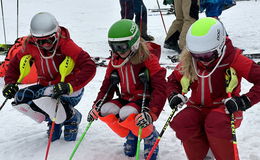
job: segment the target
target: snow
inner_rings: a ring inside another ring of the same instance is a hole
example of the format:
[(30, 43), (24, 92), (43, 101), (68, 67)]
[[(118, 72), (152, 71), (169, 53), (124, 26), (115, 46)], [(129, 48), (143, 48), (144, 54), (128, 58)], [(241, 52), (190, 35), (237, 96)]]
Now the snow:
[[(107, 43), (107, 32), (109, 27), (114, 22), (120, 18), (120, 9), (119, 2), (114, 0), (95, 1), (75, 0), (58, 0), (60, 1), (46, 0), (37, 1), (33, 0), (22, 0), (19, 5), (19, 36), (21, 36), (29, 34), (29, 26), (30, 20), (35, 13), (42, 11), (48, 11), (55, 15), (61, 25), (66, 26), (70, 31), (72, 39), (88, 52), (92, 56), (109, 56), (109, 47)], [(0, 112), (0, 160), (35, 160), (44, 159), (47, 144), (46, 123), (39, 124), (18, 112), (12, 108), (9, 100), (6, 105)], [(260, 35), (260, 1), (238, 1), (236, 6), (223, 12), (220, 18), (223, 22), (231, 39), (236, 46), (245, 49), (247, 53), (260, 51), (260, 43), (259, 39)], [(83, 141), (79, 147), (74, 157), (75, 160), (132, 160), (135, 158), (129, 158), (124, 156), (122, 146), (125, 140), (116, 135), (103, 123), (99, 121), (94, 121), (89, 129)], [(245, 112), (243, 122), (241, 126), (237, 131), (237, 140), (241, 160), (260, 160), (260, 104), (257, 105)], [(85, 93), (80, 103), (76, 107), (83, 115), (83, 119), (79, 129), (78, 140), (88, 123), (86, 120), (87, 115), (98, 92), (105, 73), (105, 68), (99, 66), (95, 77), (85, 88)], [(159, 160), (182, 160), (187, 159), (180, 141), (176, 138), (173, 130), (169, 126), (160, 141), (160, 147)], [(12, 43), (16, 38), (16, 1), (7, 0), (3, 1), (7, 38), (7, 43)], [(65, 142), (62, 135), (61, 139), (51, 144), (49, 159), (54, 160), (61, 160), (68, 159), (76, 143), (77, 142)], [(160, 16), (148, 16), (148, 25), (149, 33), (155, 37), (155, 42), (162, 45), (165, 37), (165, 33)], [(171, 111), (166, 102), (164, 110), (155, 124), (158, 130), (161, 130)], [(251, 84), (244, 80), (242, 82), (242, 93), (246, 93), (251, 88)], [(164, 17), (167, 30), (174, 19), (174, 15), (168, 15)], [(165, 57), (173, 53), (163, 49), (161, 61), (166, 63), (170, 62)], [(156, 1), (152, 1), (144, 0), (148, 8), (157, 8)], [(1, 28), (0, 43), (4, 43), (2, 28)], [(4, 96), (0, 96), (1, 103), (5, 100)], [(205, 13), (201, 13), (199, 17), (204, 17)], [(168, 76), (173, 70), (167, 70)], [(3, 80), (1, 79), (1, 90), (3, 87)], [(143, 146), (141, 149), (141, 158), (143, 154)]]

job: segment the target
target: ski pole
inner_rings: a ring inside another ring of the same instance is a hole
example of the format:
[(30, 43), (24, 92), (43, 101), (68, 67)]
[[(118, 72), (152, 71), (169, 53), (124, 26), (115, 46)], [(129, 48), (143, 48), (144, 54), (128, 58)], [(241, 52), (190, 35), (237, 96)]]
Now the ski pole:
[(19, 35), (19, 31), (18, 33), (19, 29), (19, 0), (17, 0), (17, 39)]
[(140, 23), (139, 21), (140, 25), (140, 27), (139, 25), (141, 36), (142, 34), (142, 30), (143, 20), (142, 15), (143, 9), (143, 5), (141, 5), (140, 12)]
[(2, 16), (3, 25), (4, 37), (5, 45), (6, 43), (6, 33), (5, 26), (4, 15), (4, 11), (3, 4), (2, 0), (1, 0), (1, 4)]
[[(59, 73), (60, 71), (61, 78), (60, 82), (64, 82), (65, 81), (65, 77), (70, 74), (74, 67), (75, 63), (71, 57), (67, 56), (66, 57), (60, 65), (59, 68)], [(60, 98), (57, 98), (57, 102), (56, 105), (54, 118), (52, 120), (51, 128), (49, 137), (46, 151), (45, 160), (47, 160), (51, 142), (54, 130), (54, 127), (56, 119), (58, 108), (58, 106), (60, 102)]]
[[(226, 92), (227, 92), (229, 98), (231, 98), (231, 94), (233, 90), (238, 84), (238, 79), (236, 73), (236, 72), (231, 66), (228, 70), (227, 68), (226, 75), (226, 82), (228, 83), (226, 88)], [(237, 145), (236, 135), (235, 120), (233, 112), (230, 116), (231, 120), (232, 139), (234, 154), (234, 158), (235, 160), (239, 160), (239, 157)]]
[[(172, 111), (165, 124), (154, 144), (147, 157), (146, 160), (150, 160), (151, 157), (154, 151), (158, 145), (164, 133), (169, 125), (170, 122), (172, 118), (177, 110), (177, 105)], [(191, 81), (187, 78), (185, 77), (187, 76), (183, 76), (181, 80), (182, 91), (182, 95), (186, 94), (188, 91), (189, 86), (190, 82)]]
[[(20, 61), (19, 67), (20, 71), (20, 75), (16, 83), (16, 86), (18, 83), (22, 83), (21, 82), (25, 76), (27, 76), (30, 72), (30, 59), (33, 57), (30, 55), (26, 55), (22, 57)], [(6, 103), (8, 99), (7, 97), (0, 107), (0, 111)]]
[(158, 7), (160, 14), (163, 25), (166, 35), (167, 35), (167, 31), (165, 23), (163, 17), (160, 6), (158, 0), (156, 0), (157, 2)]
[[(146, 93), (146, 91), (148, 87), (149, 77), (149, 73), (148, 69), (145, 69), (144, 71), (139, 74), (139, 78), (140, 80), (144, 85), (144, 89), (142, 97), (142, 100), (141, 113), (144, 112), (144, 108)], [(136, 152), (136, 156), (135, 154), (136, 160), (139, 160), (140, 146), (142, 131), (142, 127), (139, 127), (138, 134), (138, 138)]]
[[(120, 80), (119, 81), (119, 76), (117, 72), (118, 71), (113, 71), (111, 74), (110, 78), (110, 82), (111, 82), (107, 90), (107, 91), (104, 96), (98, 104), (97, 108), (100, 108), (104, 102), (107, 97), (108, 94), (113, 86), (118, 84)], [(83, 140), (86, 134), (86, 133), (90, 127), (93, 121), (92, 121), (88, 123), (84, 131), (79, 140), (75, 146), (70, 156), (69, 160), (73, 160), (72, 159), (74, 156), (79, 146)]]

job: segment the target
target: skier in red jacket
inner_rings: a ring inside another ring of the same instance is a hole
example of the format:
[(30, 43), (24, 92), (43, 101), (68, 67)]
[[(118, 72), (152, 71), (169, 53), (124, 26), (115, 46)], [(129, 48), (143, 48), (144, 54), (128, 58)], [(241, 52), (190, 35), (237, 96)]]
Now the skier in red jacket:
[[(131, 20), (124, 19), (116, 22), (110, 27), (108, 34), (109, 44), (113, 52), (111, 61), (109, 63), (105, 77), (95, 102), (88, 116), (88, 122), (98, 118), (105, 123), (117, 134), (121, 137), (126, 137), (127, 139), (124, 145), (124, 152), (126, 156), (132, 157), (136, 155), (137, 138), (139, 126), (143, 128), (141, 137), (144, 139), (144, 155), (146, 158), (158, 136), (158, 133), (153, 125), (153, 121), (156, 121), (162, 110), (166, 100), (166, 82), (165, 78), (166, 74), (166, 70), (160, 66), (157, 56), (147, 49), (147, 43), (140, 39), (140, 32), (137, 25)], [(108, 90), (110, 83), (110, 76), (114, 71), (118, 72), (121, 89), (121, 94), (119, 98), (113, 99), (114, 92)], [(145, 101), (144, 106), (142, 106), (144, 86), (138, 75), (145, 69), (149, 70), (149, 87), (146, 91)], [(108, 91), (108, 95), (100, 109), (99, 105), (100, 101), (106, 94)], [(151, 159), (155, 160), (157, 156), (159, 147), (157, 147)]]
[[(189, 29), (186, 38), (186, 48), (182, 53), (180, 62), (178, 66), (168, 78), (167, 86), (170, 106), (172, 108), (185, 103), (188, 105), (175, 116), (170, 125), (176, 133), (176, 135), (182, 142), (188, 159), (195, 160), (203, 160), (210, 148), (217, 160), (233, 160), (235, 156), (232, 141), (232, 135), (230, 118), (230, 114), (234, 114), (235, 118), (235, 126), (239, 127), (242, 120), (242, 112), (248, 109), (253, 105), (259, 102), (260, 98), (260, 66), (241, 54), (242, 50), (234, 47), (230, 39), (226, 37), (226, 32), (224, 27), (220, 21), (210, 17), (197, 20)], [(231, 67), (236, 72), (238, 80), (238, 85), (233, 91), (229, 99), (226, 90), (226, 83), (225, 79), (226, 71), (230, 71)], [(191, 96), (188, 101), (186, 97), (181, 94), (181, 89), (180, 80), (185, 75), (190, 81)], [(254, 84), (248, 93), (240, 95), (241, 86), (240, 84), (242, 77)]]
[[(84, 89), (83, 87), (91, 81), (95, 74), (96, 70), (95, 64), (91, 59), (88, 53), (73, 42), (67, 29), (59, 25), (55, 17), (49, 13), (45, 12), (40, 12), (33, 17), (30, 24), (30, 33), (31, 33), (23, 43), (21, 48), (11, 61), (9, 65), (8, 70), (5, 76), (5, 82), (6, 84), (3, 90), (3, 95), (9, 99), (14, 98), (13, 107), (38, 122), (47, 121), (49, 126), (48, 135), (51, 127), (51, 120), (55, 115), (55, 110), (58, 98), (60, 99), (60, 103), (58, 103), (58, 108), (52, 140), (53, 141), (60, 138), (62, 131), (62, 126), (64, 126), (64, 139), (67, 141), (75, 141), (78, 131), (78, 126), (81, 121), (82, 114), (78, 110), (74, 108), (80, 100), (83, 94)], [(24, 55), (31, 55), (33, 62), (36, 66), (38, 75), (38, 84), (33, 85), (19, 90), (17, 83), (18, 78), (20, 74), (19, 67), (19, 62)], [(67, 58), (65, 57), (70, 57), (75, 64), (75, 65), (71, 73), (65, 77), (65, 81), (61, 83), (61, 74), (59, 68), (60, 64)]]

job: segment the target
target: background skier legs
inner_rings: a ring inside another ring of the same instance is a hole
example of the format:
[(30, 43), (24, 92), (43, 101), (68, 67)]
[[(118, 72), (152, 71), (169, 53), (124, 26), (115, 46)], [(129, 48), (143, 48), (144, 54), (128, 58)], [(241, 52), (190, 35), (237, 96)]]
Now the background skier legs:
[(147, 9), (145, 5), (142, 0), (120, 0), (121, 12), (121, 18), (124, 19), (129, 19), (133, 20), (135, 15), (135, 19), (136, 25), (137, 23), (139, 27), (141, 32), (141, 36), (144, 40), (149, 41), (153, 41), (154, 39), (154, 37), (150, 35), (147, 34)]
[(199, 10), (198, 1), (196, 0), (174, 0), (175, 14), (176, 18), (171, 25), (166, 36), (164, 44), (164, 48), (171, 49), (177, 52), (179, 54), (185, 45), (186, 44), (185, 41), (186, 34), (191, 24), (197, 20), (198, 18), (198, 14)]

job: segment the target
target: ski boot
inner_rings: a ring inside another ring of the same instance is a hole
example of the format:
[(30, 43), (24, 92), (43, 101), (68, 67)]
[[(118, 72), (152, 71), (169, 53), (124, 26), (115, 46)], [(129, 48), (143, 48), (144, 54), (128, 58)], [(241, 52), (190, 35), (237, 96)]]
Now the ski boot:
[(64, 124), (64, 137), (65, 141), (75, 141), (78, 133), (78, 127), (81, 121), (82, 117), (81, 113), (78, 110), (74, 109), (74, 114), (70, 119), (65, 121)]
[[(63, 124), (55, 124), (54, 127), (54, 131), (52, 135), (52, 141), (51, 139), (52, 142), (56, 140), (60, 139), (61, 134), (62, 132), (62, 128)], [(47, 124), (47, 125), (49, 129), (47, 131), (48, 139), (50, 135), (51, 125), (52, 127), (52, 120), (51, 122), (50, 118), (47, 118), (48, 123)]]
[(141, 36), (145, 41), (154, 41), (154, 37), (150, 35), (146, 34), (145, 34)]
[(124, 144), (124, 152), (126, 156), (130, 157), (134, 157), (136, 153), (136, 150), (138, 137), (136, 136), (130, 131), (127, 137), (126, 138), (126, 142)]
[(181, 49), (179, 48), (178, 44), (174, 44), (168, 43), (165, 42), (164, 44), (164, 48), (172, 50), (178, 53), (179, 55), (181, 53)]
[[(157, 139), (159, 135), (159, 134), (156, 130), (155, 128), (151, 135), (145, 138), (144, 139), (144, 158), (146, 159), (149, 153)], [(150, 159), (151, 160), (156, 160), (157, 158), (157, 157), (159, 150), (159, 146), (157, 146), (152, 155)]]

